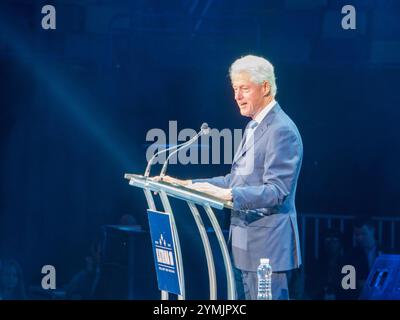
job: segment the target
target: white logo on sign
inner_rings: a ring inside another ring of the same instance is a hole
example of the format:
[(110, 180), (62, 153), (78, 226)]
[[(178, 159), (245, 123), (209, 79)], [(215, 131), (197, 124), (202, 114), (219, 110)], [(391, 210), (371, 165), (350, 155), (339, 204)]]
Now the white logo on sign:
[(165, 265), (172, 266), (173, 268), (174, 264), (173, 253), (172, 254), (171, 244), (168, 244), (162, 234), (160, 234), (160, 237), (158, 241), (155, 241), (156, 247), (157, 245), (156, 250), (157, 262)]

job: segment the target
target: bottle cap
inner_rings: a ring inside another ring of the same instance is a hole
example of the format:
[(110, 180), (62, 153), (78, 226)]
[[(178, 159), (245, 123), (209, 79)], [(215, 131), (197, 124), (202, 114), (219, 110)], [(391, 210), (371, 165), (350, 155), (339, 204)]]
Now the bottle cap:
[(261, 258), (260, 261), (261, 264), (269, 264), (269, 259), (267, 258)]

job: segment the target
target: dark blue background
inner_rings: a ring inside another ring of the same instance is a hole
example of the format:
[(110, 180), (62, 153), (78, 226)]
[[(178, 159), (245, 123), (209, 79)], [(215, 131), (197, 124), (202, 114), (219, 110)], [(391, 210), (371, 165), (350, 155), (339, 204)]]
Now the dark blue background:
[[(21, 261), (29, 279), (41, 277), (36, 273), (44, 263), (56, 266), (62, 281), (66, 281), (79, 266), (90, 242), (103, 224), (115, 223), (122, 214), (133, 214), (141, 224), (146, 225), (144, 196), (141, 191), (128, 186), (123, 173), (142, 173), (145, 167), (146, 133), (153, 128), (168, 129), (168, 120), (178, 120), (178, 129), (197, 128), (205, 121), (215, 128), (243, 128), (247, 120), (241, 117), (234, 102), (227, 69), (235, 59), (249, 53), (264, 56), (275, 65), (278, 88), (277, 100), (296, 123), (303, 137), (304, 161), (298, 186), (297, 211), (341, 214), (387, 216), (398, 214), (400, 137), (399, 133), (400, 35), (400, 2), (394, 0), (320, 1), (237, 1), (110, 1), (56, 1), (2, 0), (0, 7), (0, 122), (0, 256), (13, 256)], [(175, 166), (169, 168), (169, 174), (184, 177), (199, 177), (223, 174), (229, 170), (229, 165)], [(54, 4), (57, 10), (57, 30), (41, 29), (41, 9), (44, 4)], [(357, 9), (357, 30), (341, 29), (341, 7), (352, 3)]]

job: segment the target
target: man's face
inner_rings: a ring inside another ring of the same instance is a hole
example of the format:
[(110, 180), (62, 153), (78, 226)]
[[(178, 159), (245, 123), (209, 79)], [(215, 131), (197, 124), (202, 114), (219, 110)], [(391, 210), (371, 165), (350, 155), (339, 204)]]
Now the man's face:
[(363, 227), (355, 228), (354, 230), (354, 234), (357, 245), (363, 248), (369, 248), (374, 242), (374, 230), (365, 225), (361, 226)]
[(254, 118), (265, 105), (272, 99), (270, 95), (268, 95), (270, 88), (269, 83), (265, 82), (261, 84), (254, 83), (251, 79), (250, 74), (246, 72), (242, 72), (237, 74), (233, 74), (231, 79), (234, 92), (234, 97), (239, 107), (241, 115), (248, 117)]

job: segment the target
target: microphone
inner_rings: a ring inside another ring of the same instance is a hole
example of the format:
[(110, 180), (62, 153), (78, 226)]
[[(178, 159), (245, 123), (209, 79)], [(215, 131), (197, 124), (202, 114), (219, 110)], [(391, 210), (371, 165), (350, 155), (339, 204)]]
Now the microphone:
[(202, 133), (199, 135), (206, 135), (210, 133), (210, 129), (207, 123), (203, 123), (201, 127), (201, 129), (200, 127)]
[(205, 135), (209, 134), (210, 130), (207, 123), (203, 123), (201, 127), (199, 132), (196, 135), (186, 142), (182, 144), (177, 146), (177, 147), (167, 158), (161, 170), (160, 175), (161, 178), (164, 177), (166, 172), (169, 160), (174, 154), (183, 149), (189, 146), (195, 142), (201, 135)]
[[(169, 159), (181, 146), (183, 147), (190, 142), (191, 143), (195, 141), (200, 135), (204, 134), (208, 134), (210, 130), (207, 123), (203, 123), (201, 127), (201, 128), (200, 132), (196, 134), (193, 138), (186, 142), (168, 148), (163, 150), (161, 150), (154, 154), (148, 162), (145, 170), (144, 177), (149, 177), (151, 169), (151, 166), (155, 163), (153, 163), (156, 157), (171, 150), (172, 149), (176, 148), (176, 149), (167, 159), (165, 163), (167, 163)], [(165, 172), (166, 168), (164, 171)]]

